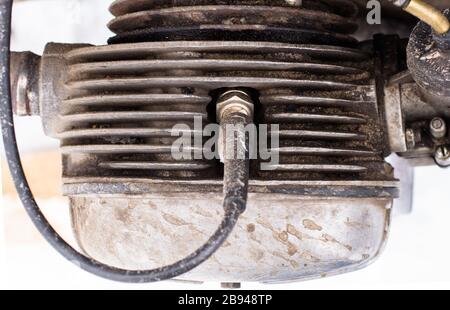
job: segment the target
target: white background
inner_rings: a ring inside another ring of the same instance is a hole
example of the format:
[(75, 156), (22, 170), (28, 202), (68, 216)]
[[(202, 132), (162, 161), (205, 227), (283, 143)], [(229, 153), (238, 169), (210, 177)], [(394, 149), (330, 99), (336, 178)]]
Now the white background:
[[(243, 284), (243, 289), (376, 289), (441, 288), (450, 289), (450, 170), (431, 168), (416, 168), (415, 178), (414, 207), (411, 214), (397, 214), (393, 220), (390, 239), (383, 255), (374, 264), (363, 270), (327, 279), (284, 285)], [(105, 44), (107, 38), (111, 35), (105, 26), (111, 17), (106, 10), (111, 0), (64, 0), (31, 0), (17, 3), (14, 12), (13, 51), (28, 50), (41, 54), (46, 42), (52, 42)], [(17, 289), (129, 289), (190, 289), (219, 288), (218, 283), (207, 283), (203, 285), (193, 285), (182, 283), (168, 282), (144, 285), (127, 285), (99, 279), (84, 272), (63, 259), (39, 237), (30, 242), (14, 242), (15, 238), (5, 243), (4, 229), (0, 226), (0, 288)], [(31, 152), (38, 150), (57, 149), (58, 145), (57, 141), (44, 137), (38, 117), (17, 119), (19, 141), (22, 152)], [(46, 202), (45, 212), (66, 238), (72, 242), (67, 207), (58, 200)], [(19, 204), (4, 200), (0, 209), (0, 225), (6, 221), (15, 223), (25, 230), (31, 230), (38, 236)]]

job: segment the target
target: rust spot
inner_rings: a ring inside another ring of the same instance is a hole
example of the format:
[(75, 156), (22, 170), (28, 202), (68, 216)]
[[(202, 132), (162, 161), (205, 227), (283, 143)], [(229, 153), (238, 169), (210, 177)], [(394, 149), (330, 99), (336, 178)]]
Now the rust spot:
[(279, 232), (278, 237), (279, 239), (284, 242), (288, 241), (288, 233), (285, 231), (284, 231), (280, 233)]
[(287, 232), (292, 235), (294, 236), (301, 241), (303, 240), (303, 236), (302, 236), (301, 232), (298, 231), (293, 225), (289, 224), (287, 226)]
[(304, 221), (303, 219), (303, 225), (306, 229), (316, 231), (322, 231), (323, 228), (319, 225), (313, 221), (309, 219), (305, 219)]
[(164, 220), (173, 225), (179, 226), (183, 226), (188, 225), (190, 224), (186, 222), (182, 219), (173, 215), (172, 215), (165, 213), (163, 215)]
[(262, 219), (258, 219), (257, 222), (259, 224), (265, 228), (273, 231), (274, 230), (271, 224), (267, 222)]
[[(276, 257), (278, 257), (282, 259), (288, 263), (294, 268), (298, 268), (299, 266), (298, 262), (297, 262), (294, 260), (289, 259), (283, 256), (281, 253), (277, 252), (273, 252), (272, 254)], [(282, 264), (282, 266), (287, 266), (284, 264)]]
[(328, 234), (323, 234), (322, 237), (322, 241), (326, 242), (330, 242), (338, 244), (344, 247), (349, 251), (352, 251), (352, 247), (349, 245), (344, 244), (335, 239), (334, 237)]
[(308, 261), (313, 262), (320, 262), (320, 258), (319, 260), (318, 258), (313, 256), (311, 253), (307, 252), (303, 252), (301, 255), (302, 258)]
[(294, 256), (297, 252), (298, 254), (298, 249), (291, 243), (289, 243), (288, 246), (288, 255), (290, 256)]
[(247, 230), (247, 232), (252, 233), (254, 232), (256, 228), (254, 224), (248, 224), (246, 228)]
[(303, 233), (297, 230), (293, 225), (289, 224), (287, 226), (287, 230), (288, 234), (290, 234), (295, 237), (299, 240), (302, 241), (308, 239), (309, 239), (313, 240), (317, 238), (315, 238), (310, 235)]
[(323, 234), (322, 237), (322, 241), (327, 242), (337, 243), (340, 244), (334, 237), (328, 234)]

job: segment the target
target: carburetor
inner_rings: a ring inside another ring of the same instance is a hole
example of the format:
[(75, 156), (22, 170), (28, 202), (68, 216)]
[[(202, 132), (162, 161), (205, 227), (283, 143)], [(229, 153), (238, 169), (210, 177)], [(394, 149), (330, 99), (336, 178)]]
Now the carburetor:
[[(450, 116), (450, 43), (448, 10), (443, 13), (418, 0), (392, 2), (422, 19), (412, 32), (409, 43), (395, 35), (377, 35), (371, 40), (357, 40), (352, 35), (358, 28), (359, 2), (350, 0), (240, 0), (116, 0), (110, 10), (114, 17), (108, 27), (116, 34), (105, 46), (49, 43), (42, 56), (26, 52), (8, 52), (11, 1), (1, 0), (2, 86), (1, 118), (6, 152), (19, 194), (33, 221), (51, 244), (62, 254), (86, 270), (110, 279), (129, 282), (149, 282), (174, 278), (198, 281), (212, 280), (230, 283), (246, 281), (273, 282), (293, 281), (334, 275), (364, 267), (379, 255), (387, 239), (393, 202), (399, 195), (400, 184), (386, 158), (394, 152), (414, 164), (436, 164), (442, 167), (450, 166), (449, 120)], [(13, 112), (17, 115), (39, 115), (46, 134), (61, 141), (63, 172), (63, 193), (69, 197), (73, 229), (83, 254), (77, 252), (54, 231), (39, 210), (24, 177), (14, 136)]]

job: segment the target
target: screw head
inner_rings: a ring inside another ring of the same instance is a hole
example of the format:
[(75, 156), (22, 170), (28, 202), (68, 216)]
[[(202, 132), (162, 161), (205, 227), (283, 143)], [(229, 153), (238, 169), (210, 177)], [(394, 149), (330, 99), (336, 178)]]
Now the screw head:
[(438, 117), (435, 117), (430, 123), (430, 131), (432, 135), (435, 139), (440, 139), (445, 137), (447, 133), (447, 127), (445, 122), (442, 118)]
[(432, 128), (437, 129), (435, 130), (441, 129), (444, 124), (443, 120), (439, 118), (436, 118), (432, 120), (431, 124)]
[(450, 152), (447, 146), (439, 146), (435, 153), (435, 159), (438, 165), (444, 167), (449, 167), (450, 165)]

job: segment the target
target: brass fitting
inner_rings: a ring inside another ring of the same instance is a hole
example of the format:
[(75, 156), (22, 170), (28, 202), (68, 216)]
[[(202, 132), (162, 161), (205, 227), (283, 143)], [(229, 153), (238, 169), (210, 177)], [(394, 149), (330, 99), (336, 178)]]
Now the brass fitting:
[(444, 35), (450, 31), (450, 22), (446, 16), (440, 11), (431, 5), (421, 0), (410, 0), (409, 2), (405, 2), (403, 6), (402, 6), (405, 11), (417, 17), (421, 20), (429, 25), (439, 34)]

